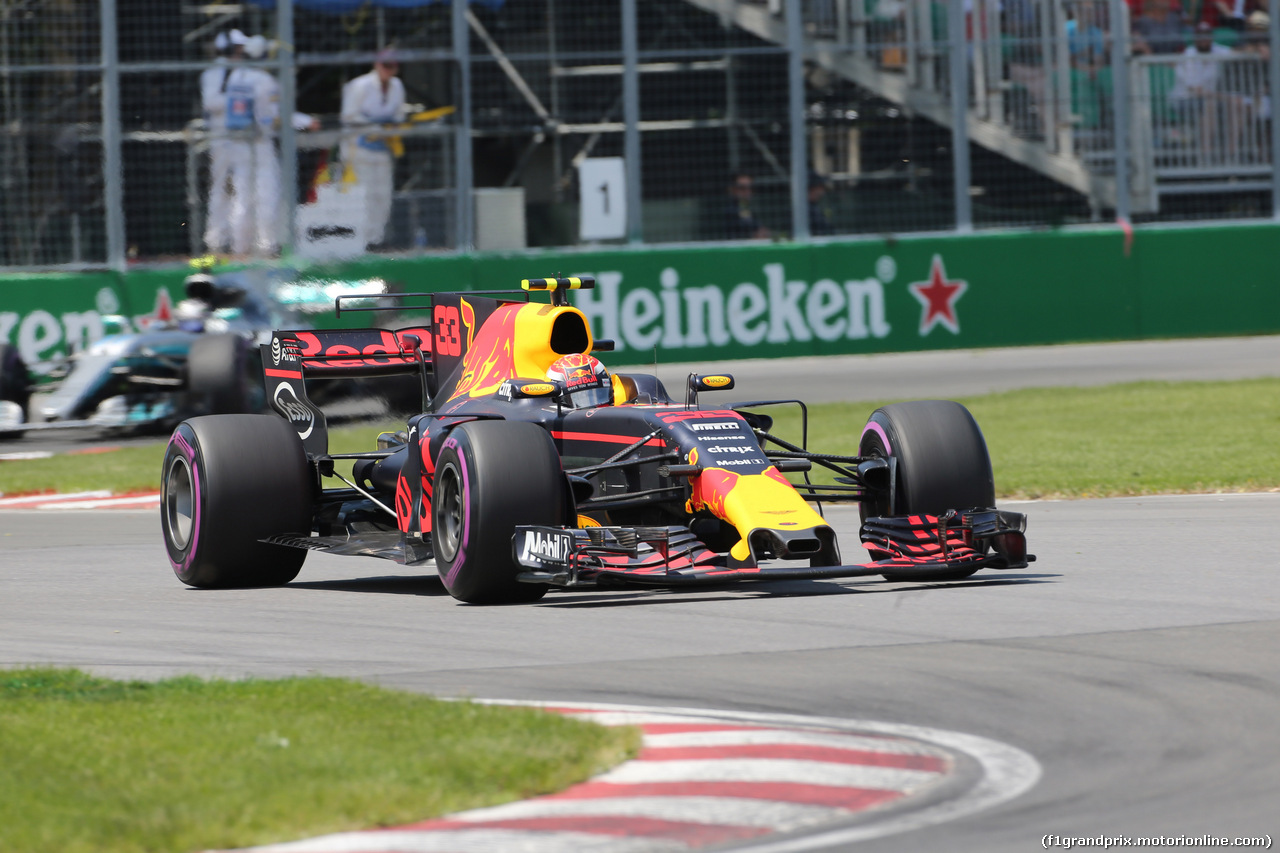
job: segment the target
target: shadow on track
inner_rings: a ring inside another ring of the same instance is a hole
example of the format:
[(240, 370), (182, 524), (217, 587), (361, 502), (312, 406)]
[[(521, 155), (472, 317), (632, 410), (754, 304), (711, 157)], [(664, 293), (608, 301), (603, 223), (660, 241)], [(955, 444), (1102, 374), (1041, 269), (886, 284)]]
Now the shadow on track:
[[(687, 589), (642, 589), (636, 588), (572, 593), (572, 599), (547, 598), (533, 605), (545, 608), (586, 608), (677, 604), (692, 601), (728, 601), (746, 598), (781, 598), (901, 592), (916, 592), (954, 588), (976, 588), (1051, 583), (1062, 576), (1057, 574), (1020, 574), (1010, 576), (939, 583), (891, 583), (880, 580), (855, 584), (841, 584), (826, 580), (781, 581), (701, 587), (701, 591), (691, 592)], [(723, 594), (730, 591), (737, 593), (732, 595)]]
[(403, 595), (436, 596), (447, 596), (448, 594), (439, 578), (434, 575), (417, 576), (381, 576), (340, 580), (304, 582), (295, 582), (288, 584), (286, 588)]
[[(539, 602), (518, 605), (548, 608), (593, 608), (622, 606), (669, 605), (689, 602), (728, 601), (746, 598), (781, 598), (904, 592), (918, 592), (959, 588), (986, 588), (1056, 582), (1060, 574), (1021, 574), (938, 583), (876, 581), (843, 584), (825, 580), (801, 580), (708, 586), (694, 592), (687, 589), (637, 588), (601, 590), (550, 590), (550, 597)], [(447, 597), (448, 593), (436, 575), (415, 576), (378, 576), (353, 579), (289, 583), (286, 588), (395, 595)]]

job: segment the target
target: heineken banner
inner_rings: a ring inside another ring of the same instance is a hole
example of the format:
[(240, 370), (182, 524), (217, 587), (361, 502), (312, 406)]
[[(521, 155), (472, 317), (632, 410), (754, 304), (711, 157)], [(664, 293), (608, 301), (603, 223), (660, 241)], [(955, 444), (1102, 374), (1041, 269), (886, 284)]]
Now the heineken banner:
[[(815, 244), (779, 244), (465, 256), (369, 259), (343, 265), (297, 269), (297, 281), (381, 279), (400, 292), (517, 288), (522, 278), (562, 275), (594, 275), (595, 290), (576, 292), (571, 300), (588, 315), (598, 336), (616, 341), (610, 364), (663, 362), (1006, 346), (1164, 337), (1280, 333), (1280, 262), (1267, 247), (1277, 245), (1280, 227), (1266, 224), (1139, 231), (1130, 237), (1118, 228)], [(30, 364), (41, 364), (70, 344), (88, 342), (103, 332), (103, 315), (119, 315), (134, 329), (161, 320), (180, 297), (185, 268), (109, 273), (33, 275), (0, 279), (0, 339), (16, 344)], [(379, 322), (372, 314), (356, 314), (325, 325)]]

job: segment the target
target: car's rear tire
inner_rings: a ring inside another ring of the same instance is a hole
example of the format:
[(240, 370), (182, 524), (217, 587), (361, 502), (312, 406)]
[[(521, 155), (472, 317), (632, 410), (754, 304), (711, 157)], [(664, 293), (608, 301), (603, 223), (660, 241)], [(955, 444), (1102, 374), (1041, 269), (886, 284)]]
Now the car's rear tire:
[[(995, 506), (994, 482), (989, 454), (981, 431), (970, 412), (958, 402), (928, 400), (893, 404), (879, 408), (870, 417), (860, 438), (859, 455), (897, 459), (893, 506), (886, 494), (864, 502), (860, 506), (861, 518), (890, 515), (938, 515), (948, 510)], [(975, 570), (964, 570), (946, 573), (907, 570), (884, 573), (884, 577), (890, 581), (957, 580), (970, 576)]]
[(306, 550), (260, 542), (266, 537), (285, 534), (309, 535), (312, 524), (312, 475), (300, 439), (288, 423), (276, 415), (217, 415), (193, 418), (180, 423), (171, 436), (162, 467), (161, 521), (166, 550), (175, 573), (183, 583), (202, 588), (228, 588), (284, 585), (296, 577), (304, 561)]
[(260, 372), (251, 351), (252, 347), (244, 338), (234, 334), (212, 334), (199, 337), (192, 344), (188, 358), (188, 388), (198, 405), (202, 403), (210, 414), (233, 414), (255, 412), (262, 409), (264, 396)]
[(480, 421), (463, 424), (449, 434), (436, 460), (432, 498), (432, 542), (439, 575), (450, 595), (463, 602), (480, 604), (535, 601), (548, 591), (544, 585), (522, 583), (515, 578), (521, 569), (514, 561), (511, 542), (516, 524), (562, 525), (568, 516), (570, 499), (560, 457), (549, 434), (535, 424), (502, 421)]
[[(0, 344), (0, 401), (8, 402), (20, 408), (22, 412), (22, 420), (26, 422), (30, 399), (31, 380), (25, 363), (17, 347), (11, 344)], [(25, 430), (8, 430), (0, 433), (0, 438), (19, 438), (24, 434)]]

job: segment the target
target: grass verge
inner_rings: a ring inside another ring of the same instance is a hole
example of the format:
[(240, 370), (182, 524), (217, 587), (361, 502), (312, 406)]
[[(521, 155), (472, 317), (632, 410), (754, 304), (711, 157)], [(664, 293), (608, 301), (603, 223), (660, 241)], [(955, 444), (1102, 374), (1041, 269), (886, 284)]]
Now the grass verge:
[[(1179, 492), (1249, 491), (1280, 488), (1280, 442), (1273, 440), (1280, 423), (1280, 379), (1263, 379), (1228, 382), (1146, 382), (1094, 388), (1033, 389), (959, 399), (970, 408), (985, 434), (993, 461), (998, 495), (1003, 498), (1096, 497)], [(132, 447), (101, 454), (0, 462), (0, 493), (109, 489), (116, 492), (158, 489), (162, 446)], [(843, 455), (855, 455), (862, 424), (879, 403), (835, 403), (810, 406), (809, 447)], [(331, 432), (334, 453), (373, 448), (377, 433), (389, 426), (340, 428)], [(775, 409), (778, 434), (795, 440), (799, 435), (799, 419), (794, 409)]]
[[(992, 459), (998, 496), (1005, 499), (1106, 497), (1166, 493), (1256, 491), (1280, 489), (1280, 443), (1275, 438), (1280, 427), (1280, 379), (1264, 379), (1227, 382), (1144, 382), (1093, 388), (1032, 389), (960, 399), (971, 411), (983, 431)], [(811, 407), (809, 446), (838, 454), (855, 455), (862, 426), (878, 404), (823, 404)], [(776, 424), (782, 435), (799, 435), (799, 416), (788, 414)]]
[(230, 681), (179, 678), (152, 683), (104, 680), (74, 670), (0, 669), (0, 848), (8, 853), (120, 853), (141, 851), (170, 853), (261, 844), (337, 831), (403, 824), (446, 813), (560, 790), (635, 755), (640, 745), (637, 730), (602, 727), (535, 710), (449, 702), (332, 678)]

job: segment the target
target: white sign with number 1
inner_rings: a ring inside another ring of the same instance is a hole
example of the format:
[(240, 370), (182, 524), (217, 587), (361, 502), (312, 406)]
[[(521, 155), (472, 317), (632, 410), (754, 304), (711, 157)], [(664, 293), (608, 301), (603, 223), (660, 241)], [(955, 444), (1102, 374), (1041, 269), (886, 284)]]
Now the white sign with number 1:
[(619, 238), (626, 236), (625, 161), (620, 157), (586, 158), (579, 164), (580, 206), (580, 237), (583, 241)]

